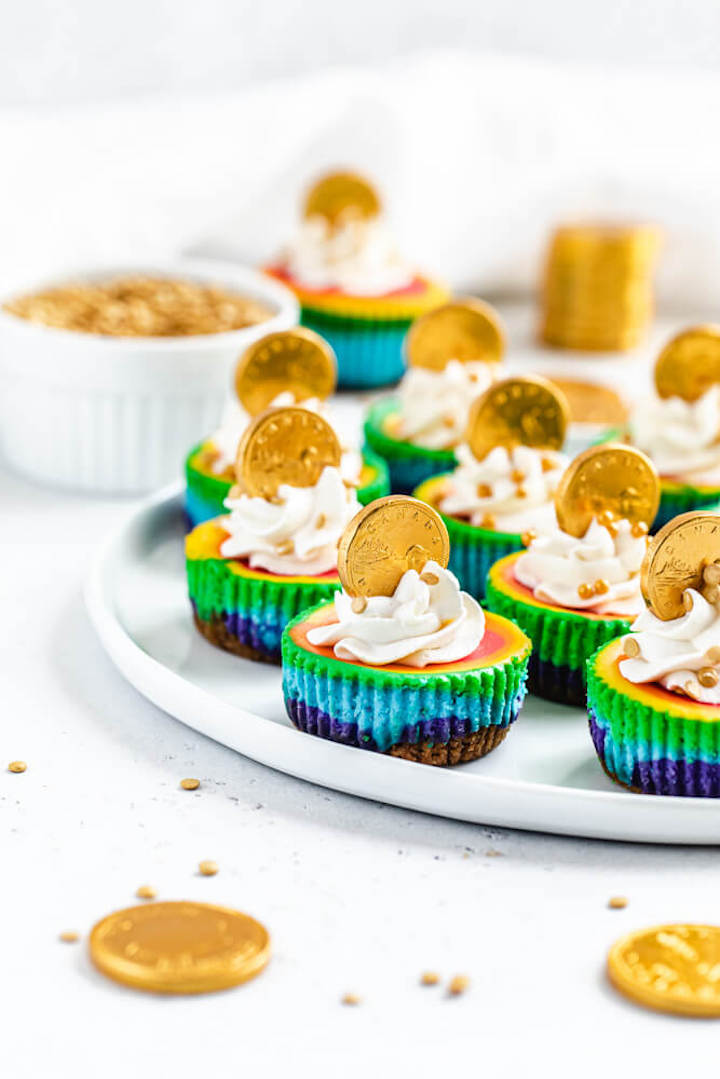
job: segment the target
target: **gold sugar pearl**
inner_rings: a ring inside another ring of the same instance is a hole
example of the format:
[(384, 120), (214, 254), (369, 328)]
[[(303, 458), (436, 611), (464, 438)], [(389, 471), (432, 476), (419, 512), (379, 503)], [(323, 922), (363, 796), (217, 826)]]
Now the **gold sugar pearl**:
[(697, 680), (693, 679), (688, 679), (683, 685), (683, 690), (687, 696), (695, 699), (700, 691), (700, 686)]
[(352, 599), (351, 604), (351, 610), (357, 614), (361, 614), (367, 609), (367, 599), (362, 596), (357, 596)]
[(720, 598), (720, 588), (716, 585), (706, 585), (702, 590), (702, 594), (708, 603), (712, 605), (716, 604)]
[(594, 582), (593, 590), (596, 595), (602, 595), (606, 594), (609, 590), (609, 586), (608, 582), (604, 579), (599, 579)]
[(183, 790), (192, 791), (197, 790), (200, 785), (200, 781), (196, 778), (186, 778), (180, 781), (180, 786)]
[(602, 526), (606, 527), (612, 524), (614, 520), (614, 514), (609, 510), (605, 510), (598, 514), (597, 519), (598, 523)]
[(703, 688), (714, 688), (718, 683), (720, 677), (717, 671), (711, 667), (703, 667), (698, 672), (698, 681)]
[(688, 591), (683, 592), (682, 599), (683, 609), (687, 612), (691, 611), (693, 600)]
[(450, 416), (446, 416), (443, 420), (443, 425), (447, 428), (453, 428), (455, 424), (454, 418)]
[(705, 652), (705, 658), (710, 666), (711, 665), (720, 664), (720, 646), (712, 646)]
[(455, 975), (450, 981), (448, 985), (448, 993), (453, 996), (459, 996), (466, 992), (470, 984), (470, 978), (464, 975)]
[(706, 585), (716, 586), (720, 584), (720, 564), (715, 562), (706, 566), (703, 571), (703, 580)]
[(637, 641), (634, 637), (630, 636), (623, 639), (623, 647), (625, 658), (635, 658), (640, 655), (640, 647)]
[(517, 484), (521, 484), (525, 480), (526, 476), (525, 472), (520, 469), (514, 469), (511, 473), (511, 480)]
[(353, 993), (345, 993), (341, 999), (341, 1004), (348, 1006), (358, 1006), (361, 1002), (361, 998), (357, 995)]
[(552, 471), (556, 468), (556, 464), (554, 460), (549, 457), (542, 457), (541, 462), (541, 468), (544, 474), (545, 473)]
[(483, 514), (481, 521), (481, 527), (485, 529), (491, 530), (495, 530), (496, 521), (495, 516), (491, 514)]
[(420, 984), (424, 986), (434, 986), (440, 983), (440, 976), (437, 972), (427, 971), (422, 973), (420, 980)]
[(633, 522), (631, 526), (631, 535), (635, 538), (639, 538), (648, 534), (648, 526), (645, 522), (639, 521), (637, 522)]
[(420, 580), (424, 583), (429, 586), (433, 586), (439, 584), (439, 577), (434, 573), (430, 571), (426, 571), (421, 574)]
[(623, 896), (612, 896), (608, 901), (608, 908), (615, 910), (620, 909), (625, 909), (628, 905), (628, 899)]
[(27, 763), (21, 760), (16, 760), (10, 762), (7, 767), (9, 772), (17, 774), (20, 774), (25, 772), (27, 768)]
[(279, 555), (288, 555), (294, 553), (295, 547), (293, 539), (286, 539), (276, 546), (276, 550)]
[(61, 942), (68, 943), (76, 943), (79, 939), (79, 933), (73, 930), (65, 930), (59, 934), (59, 938)]
[(219, 870), (217, 863), (211, 860), (204, 860), (199, 863), (198, 868), (201, 875), (206, 876), (213, 876), (217, 874)]
[(483, 483), (479, 483), (476, 490), (477, 497), (481, 498), (485, 498), (490, 497), (492, 493), (492, 489), (490, 485)]
[(517, 498), (523, 499), (527, 497), (527, 492), (525, 488), (521, 486), (516, 488), (515, 493)]
[(157, 894), (155, 889), (149, 885), (142, 885), (137, 888), (135, 895), (138, 899), (151, 900), (155, 898)]
[(587, 583), (581, 583), (577, 589), (578, 596), (582, 599), (591, 599), (594, 595), (594, 590), (593, 586)]
[(533, 541), (537, 538), (537, 532), (533, 530), (528, 530), (523, 532), (521, 536), (521, 541), (524, 547), (529, 547)]
[(325, 514), (321, 513), (317, 518), (315, 524), (316, 529), (321, 529), (325, 527), (327, 519)]

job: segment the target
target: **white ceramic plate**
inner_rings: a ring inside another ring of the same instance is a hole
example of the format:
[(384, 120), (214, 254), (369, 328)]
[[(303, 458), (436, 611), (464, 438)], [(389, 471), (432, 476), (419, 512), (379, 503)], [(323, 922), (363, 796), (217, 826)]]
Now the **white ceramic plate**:
[(507, 740), (484, 760), (451, 769), (432, 768), (332, 743), (295, 731), (285, 714), (279, 669), (237, 658), (217, 650), (197, 634), (190, 617), (184, 575), (182, 502), (178, 488), (160, 493), (137, 510), (104, 546), (86, 584), (86, 601), (91, 618), (107, 652), (122, 673), (148, 699), (189, 726), (227, 746), (275, 769), (328, 787), (394, 805), (477, 823), (606, 839), (695, 844), (720, 843), (720, 801), (654, 797), (623, 792), (606, 778), (595, 757), (584, 713), (529, 697)]

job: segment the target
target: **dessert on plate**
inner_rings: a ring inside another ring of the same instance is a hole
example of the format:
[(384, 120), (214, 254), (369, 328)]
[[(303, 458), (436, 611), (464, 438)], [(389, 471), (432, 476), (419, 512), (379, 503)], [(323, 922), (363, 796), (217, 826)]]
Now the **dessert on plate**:
[[(326, 402), (335, 388), (336, 376), (335, 356), (328, 344), (313, 332), (304, 328), (270, 334), (251, 344), (237, 363), (234, 380), (234, 398), (228, 401), (220, 426), (210, 437), (193, 447), (185, 462), (186, 488), (186, 513), (190, 527), (222, 514), (225, 501), (235, 480), (235, 464), (240, 440), (252, 418), (269, 407), (301, 406), (319, 414), (332, 423)], [(362, 452), (343, 445), (341, 468), (343, 478), (357, 486), (361, 505), (389, 492), (389, 482), (386, 464), (369, 450)]]
[(380, 199), (372, 184), (352, 172), (333, 172), (321, 177), (306, 194), (301, 223), (293, 240), (268, 272), (292, 289), (301, 304), (302, 323), (326, 337), (337, 354), (339, 386), (365, 388), (393, 384), (405, 370), (401, 346), (406, 332), (413, 319), (448, 299), (446, 287), (417, 272), (399, 255), (383, 217)]
[(661, 481), (661, 501), (654, 527), (659, 528), (680, 513), (701, 509), (715, 509), (720, 501), (720, 327), (700, 326), (685, 330), (670, 341), (659, 355), (654, 371), (655, 395), (639, 403), (631, 413), (629, 424), (629, 440), (648, 455), (656, 465)]
[(305, 732), (334, 741), (427, 764), (455, 764), (484, 756), (504, 739), (523, 702), (530, 642), (518, 627), (496, 614), (486, 614), (472, 597), (461, 591), (457, 580), (447, 568), (449, 539), (441, 518), (432, 508), (407, 496), (388, 496), (365, 507), (346, 527), (337, 556), (342, 588), (333, 599), (299, 615), (283, 632), (283, 686), (287, 711), (294, 724)]
[(370, 407), (364, 427), (366, 444), (385, 460), (390, 472), (391, 489), (396, 493), (410, 493), (428, 477), (451, 470), (457, 463), (455, 449), (463, 439), (472, 400), (485, 390), (496, 377), (504, 350), (504, 335), (497, 315), (487, 304), (475, 299), (459, 299), (438, 307), (417, 319), (410, 328), (404, 346), (408, 369), (395, 393), (376, 402)]
[(603, 769), (618, 783), (642, 793), (699, 797), (720, 797), (720, 546), (720, 514), (697, 510), (680, 516), (666, 524), (650, 542), (642, 571), (642, 590), (647, 607), (637, 616), (628, 635), (603, 647), (588, 661), (588, 707), (591, 736)]
[(453, 472), (429, 479), (419, 486), (414, 495), (438, 509), (449, 531), (451, 543), (450, 567), (460, 581), (462, 587), (479, 599), (484, 599), (488, 569), (501, 557), (521, 549), (528, 535), (549, 533), (555, 526), (554, 493), (568, 462), (560, 450), (565, 437), (567, 410), (562, 393), (542, 378), (526, 376), (505, 379), (492, 384), (471, 406), (464, 444), (457, 448), (458, 466)]
[(534, 642), (529, 675), (529, 692), (562, 703), (584, 706), (586, 698), (586, 661), (599, 646), (624, 634), (643, 607), (639, 576), (647, 546), (648, 522), (653, 519), (659, 500), (659, 482), (653, 465), (639, 450), (619, 444), (609, 444), (590, 448), (575, 458), (564, 474), (555, 495), (557, 524), (551, 532), (531, 540), (526, 551), (504, 557), (491, 568), (487, 580), (486, 606), (518, 623)]
[(304, 609), (324, 599), (330, 599), (339, 584), (337, 573), (337, 545), (346, 525), (360, 507), (353, 488), (346, 485), (341, 474), (341, 451), (335, 432), (321, 416), (302, 407), (271, 408), (255, 418), (245, 432), (238, 451), (236, 469), (237, 483), (225, 500), (226, 514), (196, 526), (186, 538), (187, 579), (195, 622), (201, 634), (218, 647), (248, 658), (279, 662), (281, 634), (286, 623)]

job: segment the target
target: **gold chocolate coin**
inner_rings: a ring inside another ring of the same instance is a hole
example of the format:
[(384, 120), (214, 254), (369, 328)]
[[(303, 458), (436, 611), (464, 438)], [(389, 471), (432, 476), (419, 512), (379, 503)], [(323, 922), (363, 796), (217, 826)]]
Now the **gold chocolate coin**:
[(435, 370), (443, 370), (449, 361), (497, 363), (501, 360), (505, 346), (504, 333), (497, 313), (487, 304), (472, 297), (453, 301), (431, 310), (414, 321), (407, 335), (405, 346), (407, 360), (410, 365)]
[(703, 325), (689, 328), (678, 334), (663, 348), (656, 362), (654, 375), (657, 392), (662, 399), (677, 395), (690, 403), (696, 401), (714, 384), (720, 382), (720, 325)]
[(290, 391), (298, 403), (311, 398), (327, 399), (334, 391), (336, 382), (336, 361), (332, 349), (321, 337), (309, 329), (298, 327), (291, 330), (269, 334), (249, 346), (238, 361), (235, 372), (235, 389), (241, 404), (252, 417), (267, 409), (279, 394)]
[(198, 902), (181, 901), (156, 903), (124, 909), (110, 914), (95, 925), (90, 936), (89, 944), (92, 961), (103, 974), (125, 985), (151, 992), (182, 994), (210, 992), (228, 988), (249, 980), (263, 970), (270, 958), (270, 937), (265, 927), (249, 916), (230, 909)]
[(350, 171), (338, 171), (324, 175), (316, 181), (307, 193), (303, 209), (304, 217), (321, 216), (334, 225), (344, 218), (370, 219), (379, 215), (381, 208), (380, 199), (377, 192), (370, 182), (358, 174)]
[(575, 457), (563, 474), (555, 494), (555, 504), (558, 524), (564, 532), (577, 537), (583, 537), (593, 518), (605, 515), (613, 519), (628, 519), (632, 524), (651, 526), (658, 510), (660, 493), (658, 476), (653, 464), (641, 451), (623, 444), (608, 443), (587, 449)]
[(295, 487), (310, 487), (317, 482), (324, 468), (328, 466), (340, 466), (341, 450), (335, 431), (321, 416), (301, 407), (270, 408), (252, 421), (244, 433), (239, 445), (236, 463), (237, 482), (248, 495), (269, 499), (275, 496), (281, 483)]
[(568, 404), (570, 422), (591, 424), (624, 425), (627, 419), (627, 408), (619, 394), (609, 387), (603, 384), (552, 376), (548, 379), (563, 393)]
[(634, 931), (618, 940), (610, 950), (607, 962), (608, 975), (615, 988), (635, 1002), (648, 1008), (695, 1017), (720, 1017), (720, 926), (673, 924)]
[(474, 401), (471, 407), (466, 435), (466, 440), (476, 458), (481, 461), (494, 447), (503, 446), (510, 449), (518, 445), (555, 450), (560, 449), (564, 441), (569, 412), (563, 394), (550, 382), (537, 376), (516, 376), (496, 382)]
[(403, 574), (411, 568), (421, 573), (426, 563), (433, 560), (443, 567), (447, 566), (449, 555), (449, 540), (446, 527), (440, 515), (430, 506), (412, 497), (401, 495), (391, 495), (373, 501), (361, 510), (348, 525), (340, 541), (338, 552), (338, 574), (345, 590), (350, 596), (392, 596)]
[(684, 613), (683, 593), (687, 587), (702, 591), (704, 570), (710, 564), (720, 560), (720, 514), (700, 511), (681, 514), (665, 524), (651, 540), (641, 570), (641, 586), (646, 603), (657, 617), (665, 621), (679, 617)]

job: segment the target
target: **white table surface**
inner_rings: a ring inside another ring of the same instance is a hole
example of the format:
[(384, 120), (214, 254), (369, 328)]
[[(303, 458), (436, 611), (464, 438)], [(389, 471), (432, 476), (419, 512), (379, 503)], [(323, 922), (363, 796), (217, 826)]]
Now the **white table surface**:
[[(61, 1077), (299, 1075), (460, 1075), (520, 1076), (544, 1067), (559, 1075), (601, 1075), (613, 1067), (667, 1076), (697, 1061), (705, 1070), (717, 1056), (717, 1025), (647, 1013), (619, 998), (604, 980), (604, 957), (611, 942), (627, 929), (671, 920), (720, 922), (720, 859), (715, 851), (569, 840), (454, 823), (340, 795), (276, 773), (199, 736), (144, 701), (116, 672), (97, 643), (81, 603), (81, 581), (99, 540), (129, 509), (128, 501), (96, 500), (42, 489), (0, 469), (1, 633), (0, 824), (3, 857), (2, 1074), (10, 1079)], [(135, 888), (152, 883), (161, 898), (202, 898), (250, 912), (271, 930), (275, 957), (262, 977), (234, 991), (194, 998), (157, 998), (121, 988), (96, 973), (87, 959), (86, 936), (96, 919), (134, 901)], [(459, 1000), (417, 985), (423, 969), (471, 977), (471, 989)], [(218, 861), (219, 875), (203, 879), (195, 869), (204, 857)], [(59, 943), (58, 932), (73, 927), (83, 935), (79, 944)], [(29, 763), (25, 775), (9, 774), (4, 763), (19, 758)], [(626, 910), (607, 910), (609, 895), (628, 895)], [(343, 1007), (339, 999), (347, 990), (363, 997), (358, 1008)], [(185, 776), (201, 778), (197, 793), (178, 789)]]

